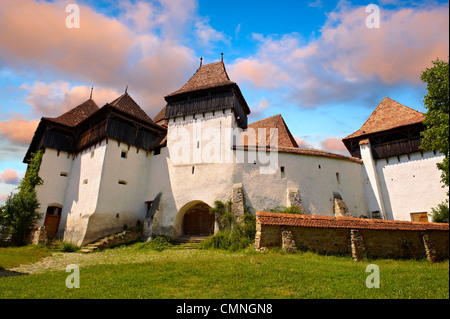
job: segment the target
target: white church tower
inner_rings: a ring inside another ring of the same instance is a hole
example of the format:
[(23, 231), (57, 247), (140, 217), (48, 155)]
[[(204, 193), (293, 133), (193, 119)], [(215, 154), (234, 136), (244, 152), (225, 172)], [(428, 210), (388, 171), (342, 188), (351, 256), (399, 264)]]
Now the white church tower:
[(432, 208), (443, 202), (447, 198), (446, 193), (447, 189), (441, 187), (440, 178), (440, 173), (436, 166), (437, 163), (443, 161), (444, 155), (434, 151), (423, 152), (420, 148), (420, 133), (424, 128), (423, 122), (424, 114), (399, 103), (389, 98), (385, 97), (376, 108), (360, 129), (343, 139), (344, 143), (352, 156), (361, 158), (363, 162), (363, 173), (365, 193), (369, 212), (372, 218), (379, 218), (393, 220), (418, 221), (429, 221), (429, 214)]

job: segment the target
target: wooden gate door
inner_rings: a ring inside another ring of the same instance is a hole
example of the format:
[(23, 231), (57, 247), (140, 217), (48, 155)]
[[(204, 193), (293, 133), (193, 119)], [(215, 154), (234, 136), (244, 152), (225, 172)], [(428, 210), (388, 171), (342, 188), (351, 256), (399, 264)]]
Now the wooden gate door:
[(214, 231), (215, 216), (209, 212), (209, 206), (205, 204), (200, 203), (191, 208), (184, 216), (183, 221), (183, 235), (194, 236), (202, 236), (213, 235)]
[(61, 209), (62, 208), (53, 206), (48, 206), (44, 222), (44, 226), (46, 227), (47, 231), (47, 236), (50, 238), (55, 238), (58, 232), (61, 215)]

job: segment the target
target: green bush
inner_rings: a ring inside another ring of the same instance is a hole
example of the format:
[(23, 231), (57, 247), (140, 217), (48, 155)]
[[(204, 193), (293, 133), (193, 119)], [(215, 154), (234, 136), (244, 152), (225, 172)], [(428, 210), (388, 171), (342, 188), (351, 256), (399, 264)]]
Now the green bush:
[(449, 223), (449, 209), (448, 202), (443, 202), (436, 207), (431, 210), (432, 221), (434, 222), (441, 223)]
[(294, 206), (287, 206), (289, 207), (281, 206), (277, 206), (277, 207), (269, 209), (265, 209), (265, 211), (270, 212), (277, 213), (296, 214), (302, 214), (302, 213), (298, 207)]
[(74, 244), (69, 242), (63, 242), (65, 241), (61, 242), (59, 248), (61, 252), (75, 252), (79, 250), (79, 246), (78, 246)]
[(18, 187), (19, 192), (10, 195), (6, 200), (5, 205), (0, 207), (0, 228), (3, 236), (11, 235), (14, 244), (19, 245), (23, 244), (32, 227), (41, 219), (43, 214), (38, 212), (39, 207), (40, 205), (37, 198), (35, 187), (44, 183), (38, 175), (39, 170), (43, 154), (42, 150), (41, 150), (34, 154), (28, 164), (25, 176)]
[(248, 211), (245, 212), (241, 221), (237, 221), (231, 209), (231, 201), (224, 203), (220, 201), (216, 201), (210, 211), (211, 213), (215, 215), (218, 222), (220, 231), (205, 240), (200, 244), (200, 248), (205, 249), (213, 248), (214, 249), (222, 249), (232, 251), (238, 251), (246, 248), (254, 242), (256, 230), (256, 219), (254, 215)]
[(149, 249), (161, 252), (162, 251), (173, 246), (173, 241), (171, 237), (162, 235), (160, 236), (156, 236), (152, 237), (150, 241), (138, 243), (135, 247), (139, 250), (145, 249)]

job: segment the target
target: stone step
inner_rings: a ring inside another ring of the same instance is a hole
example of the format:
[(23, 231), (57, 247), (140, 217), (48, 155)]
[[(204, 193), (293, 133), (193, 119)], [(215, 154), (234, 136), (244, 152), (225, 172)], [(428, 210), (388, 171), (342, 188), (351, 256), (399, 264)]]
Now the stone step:
[(180, 243), (200, 243), (204, 240), (210, 237), (211, 236), (181, 236), (175, 240), (175, 242)]

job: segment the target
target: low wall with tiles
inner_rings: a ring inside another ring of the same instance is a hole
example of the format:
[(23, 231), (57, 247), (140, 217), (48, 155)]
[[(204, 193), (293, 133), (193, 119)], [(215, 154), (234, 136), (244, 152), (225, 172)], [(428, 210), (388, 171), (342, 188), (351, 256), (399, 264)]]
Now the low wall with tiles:
[(311, 251), (323, 254), (350, 255), (356, 260), (366, 258), (426, 258), (432, 262), (449, 258), (449, 224), (412, 222), (357, 218), (351, 217), (334, 217), (314, 215), (303, 215), (256, 212), (256, 233), (255, 246), (258, 251), (273, 247), (281, 247), (287, 252), (304, 251)]

